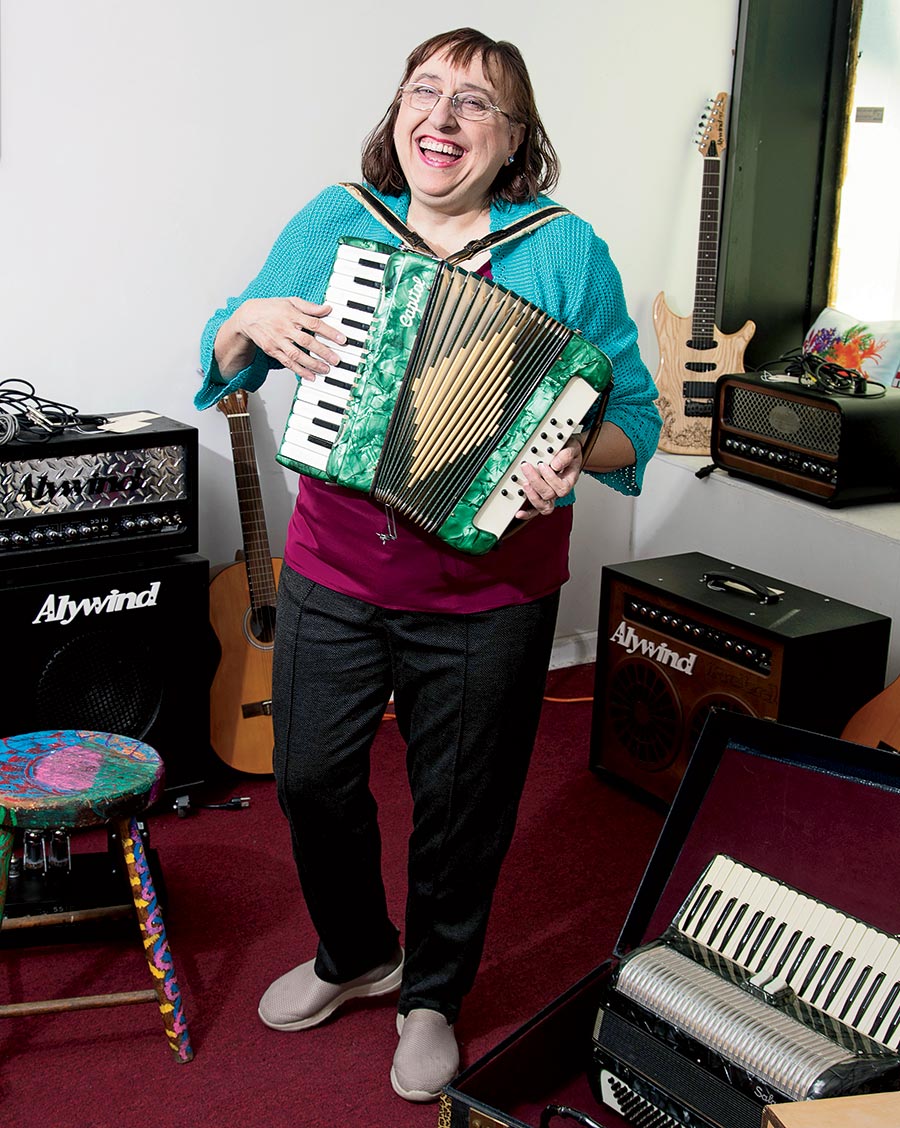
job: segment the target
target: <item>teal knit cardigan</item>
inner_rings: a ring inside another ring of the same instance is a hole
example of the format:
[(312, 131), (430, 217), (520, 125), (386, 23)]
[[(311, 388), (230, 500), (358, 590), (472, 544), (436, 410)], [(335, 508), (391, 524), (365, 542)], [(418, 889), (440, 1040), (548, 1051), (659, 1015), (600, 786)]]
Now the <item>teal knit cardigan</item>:
[[(613, 386), (605, 417), (626, 432), (634, 447), (637, 461), (630, 467), (594, 476), (623, 494), (639, 494), (645, 466), (656, 448), (660, 426), (654, 383), (640, 356), (636, 328), (627, 311), (620, 277), (605, 244), (584, 220), (570, 213), (548, 223), (522, 238), (491, 250), (491, 269), (494, 280), (537, 306), (600, 347), (613, 363)], [(219, 327), (241, 303), (251, 298), (297, 296), (318, 304), (323, 300), (339, 236), (375, 239), (395, 246), (400, 242), (343, 188), (337, 185), (325, 189), (291, 219), (274, 244), (259, 274), (238, 297), (233, 297), (209, 319), (201, 339), (201, 361), (205, 379), (195, 398), (196, 407), (203, 410), (237, 389), (257, 390), (276, 363), (259, 349), (250, 365), (226, 383), (220, 374), (212, 350)], [(554, 201), (542, 196), (536, 202), (519, 205), (498, 202), (491, 207), (491, 230), (496, 230)], [(410, 196), (379, 196), (405, 222)], [(573, 501), (571, 493), (563, 502)]]

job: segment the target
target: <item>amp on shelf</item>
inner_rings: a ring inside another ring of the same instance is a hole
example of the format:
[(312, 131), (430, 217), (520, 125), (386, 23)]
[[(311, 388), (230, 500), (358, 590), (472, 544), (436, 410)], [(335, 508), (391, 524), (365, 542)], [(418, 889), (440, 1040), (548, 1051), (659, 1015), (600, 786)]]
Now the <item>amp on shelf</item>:
[(864, 383), (865, 395), (834, 395), (801, 385), (796, 379), (747, 374), (721, 376), (716, 384), (711, 441), (712, 463), (731, 474), (832, 507), (900, 499), (900, 389)]

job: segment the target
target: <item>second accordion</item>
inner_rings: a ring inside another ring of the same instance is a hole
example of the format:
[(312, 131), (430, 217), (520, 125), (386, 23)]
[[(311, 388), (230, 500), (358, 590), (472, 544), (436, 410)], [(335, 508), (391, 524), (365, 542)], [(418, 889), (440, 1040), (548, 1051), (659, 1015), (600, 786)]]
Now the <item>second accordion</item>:
[(612, 385), (611, 362), (600, 349), (535, 306), (491, 280), (429, 256), (368, 240), (341, 238), (324, 300), (333, 310), (324, 320), (347, 336), (346, 346), (327, 345), (340, 355), (340, 364), (312, 380), (300, 380), (276, 458), (295, 471), (363, 492), (456, 549), (475, 555), (489, 551), (512, 525), (523, 502), (520, 463), (549, 460), (592, 414), (595, 435)]

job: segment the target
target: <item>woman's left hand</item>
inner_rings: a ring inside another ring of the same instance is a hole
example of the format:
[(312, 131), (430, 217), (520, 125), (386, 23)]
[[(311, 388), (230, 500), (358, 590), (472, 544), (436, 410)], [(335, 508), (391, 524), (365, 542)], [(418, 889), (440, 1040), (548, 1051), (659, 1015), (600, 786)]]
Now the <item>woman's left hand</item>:
[(535, 517), (552, 513), (557, 499), (565, 496), (573, 489), (582, 469), (582, 446), (578, 438), (573, 436), (551, 459), (536, 466), (526, 462), (521, 463), (522, 479), (521, 485), (529, 503), (516, 513), (516, 519), (529, 520)]

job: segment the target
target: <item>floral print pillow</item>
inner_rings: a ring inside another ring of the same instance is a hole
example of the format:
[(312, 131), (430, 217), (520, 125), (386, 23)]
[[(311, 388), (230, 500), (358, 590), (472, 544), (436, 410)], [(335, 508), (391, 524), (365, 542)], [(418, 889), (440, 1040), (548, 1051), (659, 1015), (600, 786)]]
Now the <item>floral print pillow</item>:
[(822, 312), (807, 334), (803, 344), (803, 352), (816, 354), (844, 368), (859, 371), (867, 378), (887, 385), (900, 386), (900, 322), (890, 321), (867, 323), (830, 307)]

